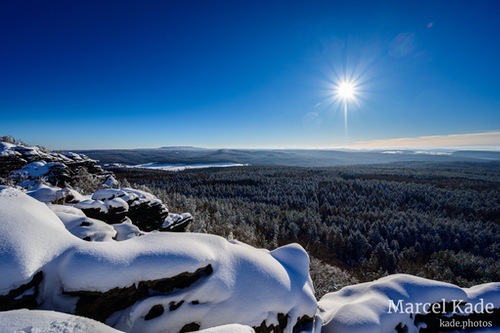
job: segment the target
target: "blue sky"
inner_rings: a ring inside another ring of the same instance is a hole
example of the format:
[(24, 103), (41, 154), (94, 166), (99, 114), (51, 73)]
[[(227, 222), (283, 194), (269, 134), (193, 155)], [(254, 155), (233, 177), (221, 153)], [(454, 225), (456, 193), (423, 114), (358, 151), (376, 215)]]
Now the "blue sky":
[[(155, 147), (174, 145), (246, 148), (294, 148), (369, 147), (407, 137), (417, 145), (421, 137), (435, 137), (434, 147), (441, 146), (439, 138), (453, 137), (457, 146), (461, 145), (461, 136), (477, 138), (472, 146), (463, 141), (462, 146), (500, 148), (500, 3), (496, 1), (143, 1), (7, 1), (0, 2), (0, 133), (54, 149)], [(357, 101), (349, 100), (346, 132), (343, 105), (333, 99), (335, 78), (346, 73), (357, 81)]]

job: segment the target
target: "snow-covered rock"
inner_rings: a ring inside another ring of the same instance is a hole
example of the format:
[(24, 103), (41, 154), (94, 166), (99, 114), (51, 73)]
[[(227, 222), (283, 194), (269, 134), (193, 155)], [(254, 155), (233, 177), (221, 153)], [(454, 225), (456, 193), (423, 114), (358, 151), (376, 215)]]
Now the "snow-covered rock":
[(13, 149), (16, 145), (12, 143), (4, 142), (0, 142), (0, 156), (2, 157), (21, 156), (22, 154), (18, 152)]
[[(43, 310), (34, 310), (23, 309), (0, 312), (0, 332), (7, 333), (75, 333), (118, 333), (123, 332), (117, 330), (97, 321), (87, 318), (59, 312)], [(249, 326), (237, 324), (229, 324), (198, 331), (201, 333), (254, 333), (255, 331)]]
[(123, 190), (119, 189), (99, 189), (92, 195), (92, 199), (95, 200), (99, 200), (103, 201), (108, 199), (109, 200), (116, 198), (123, 197), (128, 193)]
[(120, 241), (128, 239), (146, 234), (140, 230), (137, 226), (133, 225), (131, 220), (127, 218), (126, 218), (124, 222), (110, 225), (116, 230), (116, 234), (115, 239), (118, 241)]
[(120, 184), (113, 175), (110, 175), (105, 181), (102, 185), (102, 187), (107, 188), (115, 188), (113, 189), (119, 188)]
[(67, 230), (75, 236), (86, 241), (112, 241), (116, 238), (117, 232), (114, 227), (102, 221), (87, 217), (82, 210), (74, 207), (62, 205), (49, 205), (49, 207), (59, 218), (64, 224)]
[(193, 221), (193, 217), (190, 213), (186, 213), (180, 214), (169, 213), (167, 217), (162, 225), (161, 230), (170, 231), (185, 231), (185, 230), (189, 224)]
[(0, 332), (7, 333), (70, 333), (118, 333), (121, 332), (104, 324), (91, 319), (73, 315), (53, 311), (33, 310), (22, 309), (16, 310), (0, 312)]
[(54, 201), (60, 197), (59, 192), (60, 194), (61, 188), (53, 186), (47, 186), (49, 185), (39, 183), (28, 191), (27, 190), (27, 194), (36, 199), (39, 201), (46, 203), (50, 203)]
[(72, 153), (63, 154), (50, 151), (42, 147), (34, 146), (30, 146), (17, 142), (13, 138), (2, 137), (0, 144), (0, 177), (7, 178), (11, 177), (16, 184), (28, 188), (33, 186), (43, 178), (49, 183), (53, 185), (62, 187), (73, 186), (93, 180), (103, 182), (109, 174), (96, 164), (98, 162), (91, 159), (84, 155)]
[[(128, 194), (122, 199), (126, 200), (129, 205), (129, 210), (127, 215), (141, 230), (145, 231), (160, 230), (169, 213), (167, 208), (157, 197), (150, 193), (132, 188), (122, 188), (121, 190), (126, 192)], [(126, 199), (127, 195), (130, 199)]]
[(289, 245), (271, 252), (212, 235), (156, 232), (118, 242), (85, 242), (71, 234), (54, 211), (69, 223), (82, 217), (78, 210), (52, 206), (54, 212), (44, 204), (13, 188), (0, 187), (0, 251), (1, 263), (0, 295), (4, 306), (19, 306), (15, 298), (21, 298), (28, 287), (34, 290), (28, 296), (32, 307), (73, 313), (104, 321), (109, 325), (128, 332), (178, 332), (189, 327), (200, 329), (235, 323), (256, 327), (279, 326), (290, 333), (297, 321), (313, 317), (317, 306), (308, 270), (308, 256), (299, 245)]
[(61, 255), (73, 244), (75, 239), (68, 231), (61, 220), (45, 204), (30, 197), (19, 190), (9, 187), (0, 186), (0, 271), (2, 275), (0, 282), (0, 295), (5, 295), (11, 290), (30, 281), (41, 268)]
[(51, 186), (44, 184), (39, 183), (27, 190), (27, 194), (36, 199), (42, 202), (49, 203), (76, 203), (84, 200), (84, 198), (81, 194), (74, 190), (69, 188), (62, 188), (55, 186)]
[(200, 333), (255, 333), (255, 330), (251, 327), (246, 325), (234, 324), (229, 324), (227, 325), (223, 325), (198, 331)]
[[(144, 191), (130, 188), (123, 188), (119, 189), (111, 188), (105, 188), (97, 190), (92, 196), (92, 199), (99, 203), (102, 202), (106, 205), (106, 212), (92, 209), (90, 206), (84, 207), (80, 206), (88, 216), (103, 220), (109, 223), (116, 223), (124, 221), (126, 217), (130, 218), (134, 224), (144, 231), (161, 230), (162, 226), (169, 215), (167, 207), (155, 196)], [(184, 229), (180, 230), (170, 228), (168, 231), (183, 231), (188, 224), (193, 220), (187, 219), (183, 221)], [(86, 204), (92, 204), (89, 200)], [(93, 203), (95, 205), (99, 204)]]
[(97, 219), (103, 221), (107, 221), (108, 217), (108, 207), (103, 201), (99, 200), (89, 199), (82, 200), (73, 206), (83, 211), (86, 216)]
[[(12, 184), (22, 187), (33, 197), (46, 203), (61, 204), (75, 204), (89, 217), (111, 224), (119, 224), (128, 218), (140, 229), (147, 232), (156, 230), (173, 231), (184, 231), (191, 222), (193, 217), (188, 217), (178, 220), (176, 224), (169, 223), (165, 228), (162, 227), (169, 215), (167, 207), (155, 196), (145, 191), (129, 188), (119, 189), (119, 183), (110, 172), (104, 171), (96, 165), (97, 161), (90, 159), (84, 155), (72, 153), (63, 153), (53, 152), (41, 147), (27, 145), (17, 142), (12, 137), (2, 137), (0, 143), (0, 184)], [(92, 193), (89, 198), (83, 196), (78, 192), (87, 193)]]
[(127, 202), (121, 198), (117, 197), (109, 200), (105, 200), (105, 203), (108, 209), (108, 217), (107, 222), (110, 223), (118, 223), (124, 221), (129, 210), (129, 206)]
[(66, 166), (59, 162), (48, 162), (41, 160), (39, 161), (32, 162), (24, 166), (19, 170), (14, 173), (14, 175), (22, 179), (36, 179), (47, 175), (52, 167), (56, 167), (65, 168)]
[[(461, 288), (452, 284), (441, 282), (404, 274), (395, 274), (370, 282), (344, 287), (339, 291), (327, 294), (318, 303), (318, 315), (323, 324), (322, 333), (379, 333), (396, 332), (396, 326), (401, 332), (418, 333), (422, 327), (427, 327), (428, 332), (438, 332), (439, 319), (448, 320), (458, 317), (466, 320), (468, 316), (463, 314), (456, 308), (455, 317), (448, 307), (447, 313), (437, 315), (429, 310), (429, 305), (437, 303), (437, 312), (444, 310), (438, 305), (462, 301), (474, 306), (480, 302), (491, 303), (493, 308), (497, 309), (495, 314), (490, 316), (490, 320), (499, 314), (500, 302), (500, 283), (490, 283), (470, 288)], [(462, 305), (460, 309), (465, 310), (466, 305)]]

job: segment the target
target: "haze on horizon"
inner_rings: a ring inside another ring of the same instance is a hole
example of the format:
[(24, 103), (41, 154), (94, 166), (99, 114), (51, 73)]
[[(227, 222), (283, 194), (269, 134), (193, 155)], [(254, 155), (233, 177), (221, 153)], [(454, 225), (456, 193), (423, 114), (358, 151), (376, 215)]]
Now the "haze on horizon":
[[(5, 1), (0, 4), (0, 76), (0, 135), (10, 135), (32, 144), (40, 144), (52, 149), (129, 148), (172, 146), (192, 146), (212, 148), (411, 149), (500, 149), (500, 46), (497, 42), (500, 29), (500, 3), (488, 1), (424, 1), (352, 1), (216, 1), (122, 1), (118, 3), (94, 1)], [(343, 80), (354, 82), (356, 98), (348, 101), (346, 125), (342, 101), (335, 97), (335, 87)]]

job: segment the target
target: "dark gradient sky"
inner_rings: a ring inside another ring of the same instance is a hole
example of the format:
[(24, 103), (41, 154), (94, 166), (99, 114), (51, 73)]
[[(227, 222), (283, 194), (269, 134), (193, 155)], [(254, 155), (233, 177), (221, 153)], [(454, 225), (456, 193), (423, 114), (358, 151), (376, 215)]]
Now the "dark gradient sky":
[[(9, 134), (28, 142), (55, 148), (151, 147), (173, 145), (190, 145), (208, 147), (338, 147), (373, 140), (500, 131), (500, 1), (182, 1), (0, 1), (0, 134)], [(342, 104), (332, 100), (334, 79), (346, 72), (359, 81), (357, 101), (348, 103), (348, 125), (346, 134)]]

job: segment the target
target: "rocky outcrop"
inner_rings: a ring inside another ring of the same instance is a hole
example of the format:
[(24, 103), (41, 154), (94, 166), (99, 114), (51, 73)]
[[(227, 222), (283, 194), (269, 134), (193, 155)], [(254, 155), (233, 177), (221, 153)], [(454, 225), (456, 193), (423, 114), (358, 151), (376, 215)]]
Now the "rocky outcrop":
[[(2, 137), (0, 141), (0, 184), (14, 184), (25, 188), (31, 196), (45, 203), (60, 204), (73, 204), (84, 212), (87, 217), (103, 221), (109, 224), (118, 224), (129, 220), (140, 229), (147, 232), (155, 230), (179, 232), (185, 231), (188, 226), (192, 221), (192, 216), (188, 214), (179, 215), (170, 214), (166, 206), (155, 196), (146, 192), (128, 188), (120, 190), (120, 184), (113, 176), (111, 172), (104, 171), (95, 161), (82, 154), (52, 152), (42, 147), (28, 146), (9, 137)], [(92, 193), (92, 199), (85, 198), (74, 189), (84, 193)]]
[[(169, 214), (168, 209), (158, 198), (151, 194), (146, 192), (129, 188), (114, 189), (106, 188), (97, 191), (92, 195), (92, 199), (86, 200), (74, 205), (83, 211), (87, 216), (101, 220), (111, 224), (123, 222), (127, 218), (140, 229), (146, 232), (156, 230), (174, 231), (175, 228), (162, 228)], [(192, 221), (192, 217), (188, 213), (179, 223), (184, 226), (175, 231), (184, 231), (185, 227)]]
[(9, 310), (26, 308), (29, 309), (33, 309), (39, 306), (39, 303), (37, 302), (37, 298), (39, 294), (40, 284), (43, 279), (43, 272), (40, 271), (34, 275), (32, 279), (27, 283), (20, 286), (19, 287), (9, 291), (7, 295), (0, 295), (0, 311), (5, 311)]
[(68, 153), (59, 153), (50, 151), (42, 147), (34, 146), (28, 146), (23, 143), (17, 142), (13, 139), (8, 137), (3, 137), (0, 141), (0, 178), (6, 179), (11, 178), (16, 183), (27, 188), (36, 184), (42, 177), (47, 183), (61, 187), (88, 187), (96, 186), (104, 181), (109, 174), (97, 165), (97, 161), (93, 160), (82, 154)]
[(168, 209), (162, 203), (153, 201), (137, 201), (129, 204), (130, 208), (128, 213), (128, 217), (132, 220), (134, 224), (138, 226), (141, 230), (145, 231), (160, 230), (164, 222), (168, 215)]
[(26, 160), (22, 158), (17, 155), (6, 155), (4, 156), (0, 155), (0, 177), (5, 179), (9, 179), (10, 177), (11, 172), (21, 169), (27, 162)]
[[(89, 219), (77, 207), (61, 205), (47, 205), (14, 188), (0, 186), (0, 253), (2, 272), (0, 283), (1, 304), (8, 310), (20, 307), (66, 311), (101, 321), (117, 329), (128, 332), (189, 331), (233, 323), (238, 323), (268, 331), (291, 333), (299, 318), (314, 315), (317, 306), (308, 270), (308, 257), (303, 248), (296, 243), (271, 251), (254, 248), (245, 244), (213, 235), (190, 233), (153, 232), (121, 242), (109, 239), (113, 226)], [(107, 236), (108, 243), (86, 242), (76, 237), (92, 226)]]
[[(125, 309), (140, 300), (151, 296), (166, 295), (178, 289), (186, 288), (202, 278), (212, 274), (213, 270), (212, 265), (208, 265), (199, 269), (192, 273), (186, 272), (180, 274), (173, 277), (149, 281), (141, 281), (136, 284), (123, 288), (115, 288), (105, 292), (87, 291), (62, 291), (63, 295), (74, 296), (79, 298), (76, 305), (75, 314), (97, 320), (103, 322), (112, 314), (117, 311)], [(158, 305), (154, 305), (148, 313), (150, 317), (154, 314), (161, 315)], [(170, 308), (170, 312), (177, 308)]]
[(161, 231), (180, 232), (184, 232), (189, 225), (193, 220), (193, 219), (192, 215), (188, 213), (178, 214), (169, 213), (162, 226), (160, 229)]

